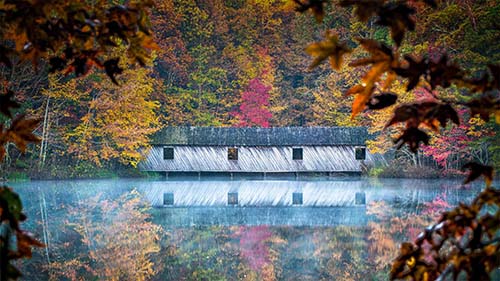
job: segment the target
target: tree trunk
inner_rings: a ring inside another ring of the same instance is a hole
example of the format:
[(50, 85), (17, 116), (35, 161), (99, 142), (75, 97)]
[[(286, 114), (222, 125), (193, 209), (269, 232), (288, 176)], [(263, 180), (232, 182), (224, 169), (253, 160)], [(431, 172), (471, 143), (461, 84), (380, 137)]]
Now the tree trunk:
[(45, 160), (46, 152), (47, 141), (48, 135), (48, 122), (49, 116), (48, 118), (49, 113), (50, 95), (47, 99), (44, 115), (44, 119), (42, 129), (42, 138), (40, 147), (39, 160), (39, 169), (43, 168)]

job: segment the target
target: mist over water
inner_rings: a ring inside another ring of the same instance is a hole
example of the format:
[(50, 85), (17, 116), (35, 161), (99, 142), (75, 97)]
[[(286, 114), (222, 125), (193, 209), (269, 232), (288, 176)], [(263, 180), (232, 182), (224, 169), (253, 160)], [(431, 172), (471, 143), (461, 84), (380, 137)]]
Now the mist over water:
[(483, 187), (480, 182), (462, 188), (460, 180), (407, 180), (395, 179), (371, 180), (360, 178), (340, 178), (331, 180), (234, 180), (105, 180), (57, 181), (35, 181), (10, 184), (21, 196), (28, 219), (22, 227), (46, 244), (46, 248), (35, 250), (33, 258), (22, 262), (21, 268), (25, 275), (24, 280), (112, 279), (131, 280), (142, 279), (167, 280), (360, 280), (369, 275), (375, 280), (386, 280), (390, 264), (401, 242), (416, 237), (421, 229), (432, 222), (440, 212), (461, 202), (469, 202)]

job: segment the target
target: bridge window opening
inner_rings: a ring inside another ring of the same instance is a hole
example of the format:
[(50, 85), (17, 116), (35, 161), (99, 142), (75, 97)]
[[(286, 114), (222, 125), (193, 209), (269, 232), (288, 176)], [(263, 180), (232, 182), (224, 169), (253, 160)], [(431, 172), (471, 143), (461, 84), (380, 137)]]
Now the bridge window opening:
[(365, 160), (366, 158), (366, 148), (364, 147), (356, 147), (355, 150), (355, 159), (358, 160)]
[(238, 160), (238, 149), (236, 148), (228, 148), (228, 160)]
[(163, 150), (163, 159), (166, 160), (173, 160), (174, 158), (174, 148), (172, 147), (164, 147)]
[(238, 203), (238, 193), (228, 193), (228, 205), (237, 205)]
[(174, 203), (174, 194), (172, 193), (164, 193), (163, 196), (163, 205), (168, 206), (172, 206)]
[(357, 192), (355, 195), (355, 204), (358, 205), (365, 205), (366, 203), (366, 194), (363, 192)]
[(295, 205), (302, 205), (303, 203), (303, 193), (293, 193), (292, 200), (292, 204)]
[(292, 148), (292, 159), (295, 160), (303, 160), (303, 148)]

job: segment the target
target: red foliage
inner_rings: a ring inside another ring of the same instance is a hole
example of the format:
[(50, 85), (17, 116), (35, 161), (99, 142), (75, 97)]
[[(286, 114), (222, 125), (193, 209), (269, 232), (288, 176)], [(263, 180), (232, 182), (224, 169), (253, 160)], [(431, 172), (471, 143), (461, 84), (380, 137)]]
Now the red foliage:
[(269, 92), (272, 88), (263, 84), (259, 78), (254, 78), (249, 83), (247, 91), (243, 92), (241, 95), (242, 102), (239, 108), (239, 111), (232, 113), (240, 120), (237, 126), (240, 127), (269, 127), (272, 114), (268, 109), (270, 96)]
[(446, 211), (452, 207), (447, 201), (447, 197), (445, 192), (444, 192), (434, 197), (433, 201), (424, 203), (426, 208), (422, 211), (422, 215), (426, 215), (431, 217), (434, 218), (438, 218), (441, 213), (445, 211)]
[[(441, 134), (434, 139), (434, 144), (430, 146), (424, 146), (422, 147), (424, 154), (430, 156), (441, 166), (448, 169), (452, 168), (451, 164), (457, 164), (456, 161), (471, 161), (473, 158), (473, 149), (472, 145), (481, 138), (492, 134), (492, 132), (484, 128), (480, 130), (476, 129), (472, 124), (466, 121), (462, 120), (459, 126), (454, 126), (446, 130), (446, 132)], [(466, 113), (466, 109), (460, 109), (458, 112), (460, 116), (464, 116)], [(450, 157), (456, 155), (461, 157)]]
[(240, 249), (242, 258), (247, 261), (248, 264), (251, 269), (257, 271), (261, 271), (264, 267), (264, 266), (270, 262), (269, 255), (269, 247), (265, 242), (273, 235), (269, 230), (268, 226), (261, 225), (259, 226), (249, 227), (241, 226), (239, 230), (235, 235), (239, 237), (240, 241)]

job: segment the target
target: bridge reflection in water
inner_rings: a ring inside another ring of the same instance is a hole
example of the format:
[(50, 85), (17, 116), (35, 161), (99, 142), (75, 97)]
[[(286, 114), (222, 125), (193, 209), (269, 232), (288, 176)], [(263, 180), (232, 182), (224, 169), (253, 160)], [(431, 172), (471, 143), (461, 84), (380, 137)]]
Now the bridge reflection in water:
[(147, 187), (143, 187), (141, 191), (152, 205), (156, 207), (155, 216), (163, 225), (178, 226), (215, 225), (280, 225), (303, 226), (356, 225), (363, 225), (367, 223), (366, 212), (366, 195), (359, 182), (348, 181), (324, 182), (258, 181), (194, 181), (188, 182), (181, 181), (177, 182), (156, 182)]

